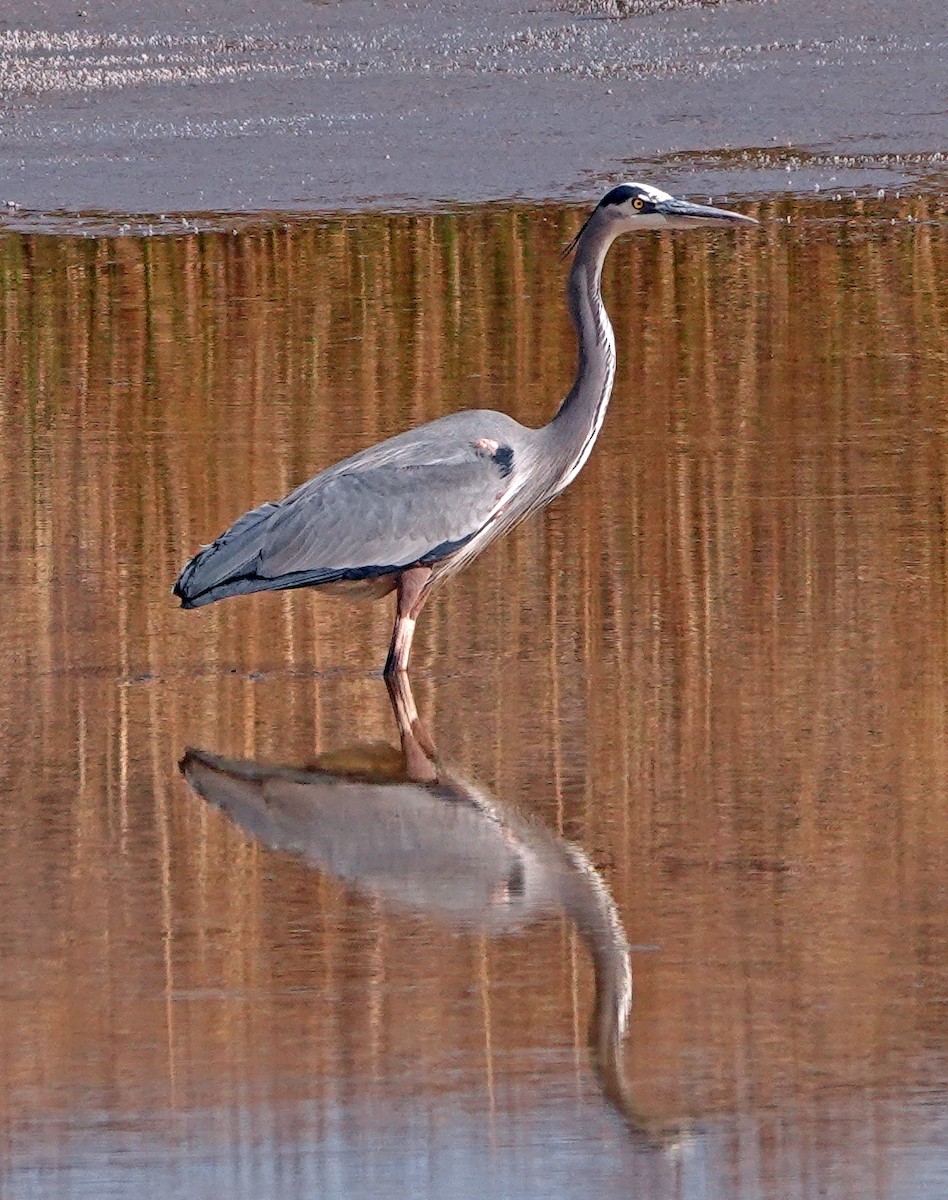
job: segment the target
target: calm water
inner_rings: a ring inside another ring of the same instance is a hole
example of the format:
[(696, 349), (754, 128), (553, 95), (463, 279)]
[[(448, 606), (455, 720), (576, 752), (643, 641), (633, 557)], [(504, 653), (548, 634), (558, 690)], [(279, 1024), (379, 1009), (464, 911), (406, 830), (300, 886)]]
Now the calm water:
[[(605, 273), (621, 357), (615, 396), (597, 451), (571, 491), (438, 594), (423, 617), (415, 647), (415, 701), (439, 753), (438, 783), (418, 781), (402, 760), (381, 668), (390, 610), (297, 593), (256, 597), (182, 614), (168, 592), (181, 562), (240, 512), (370, 441), (461, 406), (503, 406), (530, 424), (546, 420), (570, 380), (574, 354), (557, 251), (581, 219), (579, 211), (490, 209), (454, 216), (348, 217), (230, 233), (152, 237), (0, 236), (0, 527), (4, 619), (0, 626), (3, 804), (0, 808), (0, 1196), (31, 1197), (439, 1197), (936, 1198), (948, 1193), (948, 416), (948, 215), (941, 200), (761, 204), (759, 232), (626, 239)], [(616, 1045), (628, 938), (635, 992), (627, 1037)], [(586, 1045), (593, 1000), (612, 1034)], [(184, 780), (177, 764), (188, 746), (206, 751)]]

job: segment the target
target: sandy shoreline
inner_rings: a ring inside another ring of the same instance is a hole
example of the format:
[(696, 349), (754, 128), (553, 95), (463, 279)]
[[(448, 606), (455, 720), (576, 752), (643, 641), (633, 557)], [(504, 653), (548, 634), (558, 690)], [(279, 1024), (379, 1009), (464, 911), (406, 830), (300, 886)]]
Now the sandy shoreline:
[(615, 177), (643, 176), (695, 195), (942, 186), (946, 178), (948, 33), (942, 0), (915, 0), (906, 13), (861, 0), (828, 17), (818, 0), (751, 0), (709, 5), (639, 0), (619, 18), (615, 0), (564, 3), (473, 0), (466, 4), (317, 3), (299, 0), (89, 5), (82, 17), (82, 0), (7, 0), (0, 23), (0, 202), (9, 201), (8, 220), (52, 212), (167, 213), (407, 209), (508, 199), (584, 199)]

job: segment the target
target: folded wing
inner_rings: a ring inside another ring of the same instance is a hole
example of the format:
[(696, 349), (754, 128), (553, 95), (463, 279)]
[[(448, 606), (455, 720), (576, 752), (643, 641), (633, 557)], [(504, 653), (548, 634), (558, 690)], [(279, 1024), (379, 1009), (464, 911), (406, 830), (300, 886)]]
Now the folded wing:
[(431, 462), (389, 462), (347, 470), (332, 469), (310, 481), (282, 501), (264, 505), (246, 514), (187, 564), (174, 587), (185, 608), (197, 607), (224, 597), (263, 590), (311, 586), (390, 575), (417, 563), (431, 565), (456, 553), (487, 526), (502, 507), (511, 487), (512, 450), (505, 446), (486, 453), (473, 445), (447, 457)]

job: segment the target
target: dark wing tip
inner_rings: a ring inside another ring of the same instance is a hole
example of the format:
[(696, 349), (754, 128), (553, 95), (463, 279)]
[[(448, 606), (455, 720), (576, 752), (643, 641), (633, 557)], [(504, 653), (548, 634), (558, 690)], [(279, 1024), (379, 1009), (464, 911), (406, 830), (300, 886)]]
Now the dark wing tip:
[(194, 572), (195, 558), (198, 556), (193, 556), (181, 570), (172, 588), (172, 595), (180, 600), (182, 609), (190, 607), (191, 595), (188, 583)]
[(180, 599), (180, 608), (183, 610), (190, 610), (200, 606), (199, 602), (196, 598), (189, 595), (176, 587), (172, 593), (174, 597)]
[(202, 766), (211, 770), (220, 770), (220, 757), (210, 752), (192, 746), (188, 746), (178, 763), (178, 767), (182, 774), (188, 777), (189, 770), (195, 766)]
[(207, 588), (196, 586), (195, 579), (197, 570), (202, 564), (209, 547), (200, 550), (182, 569), (172, 589), (172, 595), (180, 600), (180, 607), (185, 610), (201, 607), (215, 599), (215, 591), (214, 587)]

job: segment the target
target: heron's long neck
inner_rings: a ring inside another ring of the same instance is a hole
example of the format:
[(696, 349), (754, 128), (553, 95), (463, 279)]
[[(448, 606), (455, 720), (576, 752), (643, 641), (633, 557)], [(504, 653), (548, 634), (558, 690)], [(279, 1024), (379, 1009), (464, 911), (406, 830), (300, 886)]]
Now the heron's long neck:
[(548, 428), (553, 438), (561, 471), (556, 491), (564, 489), (580, 471), (591, 451), (602, 424), (612, 391), (616, 362), (613, 330), (601, 298), (601, 277), (604, 260), (615, 235), (611, 229), (591, 224), (580, 236), (569, 279), (567, 296), (569, 311), (578, 336), (578, 365), (574, 383)]

